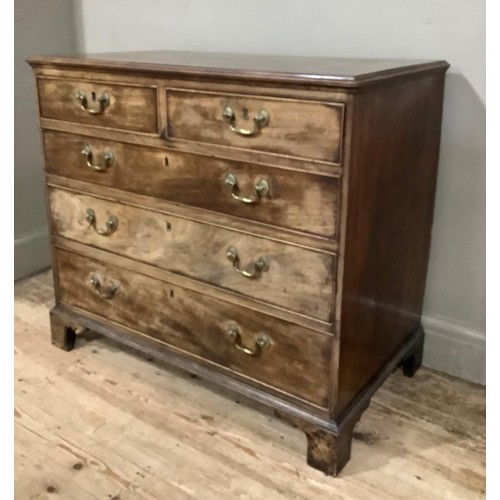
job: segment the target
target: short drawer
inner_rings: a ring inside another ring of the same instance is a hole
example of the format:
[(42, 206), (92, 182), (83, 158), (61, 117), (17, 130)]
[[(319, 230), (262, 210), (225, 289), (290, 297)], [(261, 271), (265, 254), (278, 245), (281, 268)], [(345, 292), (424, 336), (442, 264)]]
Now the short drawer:
[(148, 133), (158, 134), (157, 103), (157, 93), (156, 88), (104, 83), (72, 80), (39, 78), (38, 83), (40, 114), (42, 118), (48, 118), (91, 125)]
[(335, 254), (317, 251), (283, 243), (214, 225), (59, 189), (50, 189), (49, 193), (52, 217), (52, 232), (57, 235), (157, 266), (172, 272), (239, 293), (252, 298), (330, 323), (332, 319), (336, 261)]
[(238, 306), (158, 280), (57, 248), (55, 254), (61, 302), (84, 310), (105, 319), (156, 339), (183, 352), (197, 357), (198, 361), (216, 365), (222, 370), (235, 372), (240, 375), (271, 386), (322, 407), (328, 407), (329, 363), (332, 337)]
[(168, 130), (168, 139), (179, 139), (260, 151), (339, 164), (341, 160), (341, 151), (344, 104), (228, 94), (177, 90), (169, 89), (167, 93)]
[(46, 130), (44, 136), (46, 167), (49, 173), (213, 211), (331, 238), (337, 239), (340, 182), (338, 177), (331, 177), (202, 156), (116, 142)]

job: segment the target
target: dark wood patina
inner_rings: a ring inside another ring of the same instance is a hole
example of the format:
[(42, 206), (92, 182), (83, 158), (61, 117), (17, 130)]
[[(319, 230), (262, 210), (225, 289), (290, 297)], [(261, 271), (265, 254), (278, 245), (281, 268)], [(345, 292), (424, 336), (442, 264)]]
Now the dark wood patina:
[(349, 459), (353, 429), (378, 387), (398, 365), (411, 377), (421, 364), (424, 336), (420, 323), (430, 243), (439, 149), (444, 81), (448, 63), (441, 61), (361, 60), (162, 52), (31, 58), (38, 92), (40, 123), (46, 163), (47, 196), (52, 235), (56, 304), (51, 313), (52, 343), (69, 351), (75, 344), (76, 332), (88, 328), (233, 389), (274, 408), (279, 416), (302, 429), (307, 436), (309, 465), (336, 476)]

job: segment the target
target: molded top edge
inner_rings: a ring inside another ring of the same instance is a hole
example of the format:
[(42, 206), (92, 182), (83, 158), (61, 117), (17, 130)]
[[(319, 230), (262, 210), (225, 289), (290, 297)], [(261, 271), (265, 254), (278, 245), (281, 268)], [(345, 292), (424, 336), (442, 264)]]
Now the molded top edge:
[(47, 66), (71, 68), (89, 68), (116, 71), (131, 71), (182, 76), (201, 76), (234, 79), (246, 79), (264, 81), (277, 81), (285, 83), (298, 83), (334, 87), (360, 87), (380, 81), (431, 72), (445, 72), (450, 65), (444, 60), (435, 61), (394, 59), (365, 59), (343, 58), (287, 56), (175, 51), (150, 51), (148, 52), (127, 52), (88, 54), (79, 54), (63, 56), (36, 56), (28, 58), (27, 62), (33, 66)]

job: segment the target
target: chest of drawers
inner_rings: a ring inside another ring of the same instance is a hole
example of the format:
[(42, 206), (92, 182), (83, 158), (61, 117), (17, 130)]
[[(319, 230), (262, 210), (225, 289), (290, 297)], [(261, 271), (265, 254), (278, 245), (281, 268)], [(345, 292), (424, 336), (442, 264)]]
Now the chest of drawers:
[(431, 233), (446, 63), (298, 58), (167, 52), (64, 57), (34, 57), (29, 60), (35, 74), (46, 169), (56, 303), (51, 312), (52, 344), (72, 350), (77, 330), (91, 329), (272, 406), (278, 415), (306, 432), (308, 464), (335, 476), (349, 459), (352, 430), (378, 387), (399, 364), (411, 376), (421, 363), (424, 334), (420, 322)]

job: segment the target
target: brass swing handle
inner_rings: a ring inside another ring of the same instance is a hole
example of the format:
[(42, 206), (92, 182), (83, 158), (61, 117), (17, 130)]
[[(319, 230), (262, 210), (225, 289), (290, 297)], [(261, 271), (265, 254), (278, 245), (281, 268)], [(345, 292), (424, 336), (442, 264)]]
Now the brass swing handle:
[(240, 269), (240, 259), (236, 248), (231, 246), (227, 250), (226, 256), (229, 261), (233, 263), (233, 267), (237, 272), (241, 274), (245, 277), (250, 279), (254, 279), (259, 277), (261, 273), (267, 271), (269, 268), (269, 261), (268, 257), (261, 256), (254, 262), (249, 264), (246, 269)]
[(250, 130), (242, 128), (238, 128), (235, 126), (236, 122), (236, 116), (234, 110), (229, 106), (225, 106), (223, 110), (223, 120), (228, 123), (231, 130), (236, 133), (243, 136), (253, 136), (258, 134), (262, 128), (268, 125), (270, 120), (270, 116), (268, 111), (264, 109), (260, 110), (253, 118), (254, 124), (254, 128)]
[(233, 341), (235, 348), (249, 356), (258, 356), (263, 349), (267, 348), (270, 344), (270, 339), (265, 333), (260, 333), (258, 337), (255, 342), (255, 345), (253, 349), (245, 346), (242, 341), (239, 329), (236, 324), (231, 324), (228, 329), (227, 332), (228, 337)]
[(98, 97), (96, 101), (98, 106), (94, 108), (89, 106), (89, 101), (84, 91), (78, 90), (76, 94), (76, 98), (80, 105), (81, 109), (93, 115), (98, 115), (103, 113), (110, 103), (110, 98), (108, 93), (104, 92)]
[(269, 183), (266, 179), (260, 179), (254, 186), (254, 195), (251, 197), (243, 197), (239, 195), (240, 191), (236, 175), (232, 173), (228, 173), (224, 180), (225, 184), (231, 187), (232, 189), (231, 193), (233, 198), (243, 203), (248, 204), (254, 204), (259, 202), (262, 197), (266, 197), (269, 193), (270, 188)]
[(115, 232), (118, 226), (118, 219), (115, 215), (110, 216), (106, 222), (106, 229), (102, 230), (97, 228), (97, 222), (95, 212), (92, 208), (88, 208), (86, 214), (86, 219), (92, 229), (97, 233), (104, 236), (108, 236)]
[(92, 274), (89, 281), (90, 284), (93, 288), (96, 293), (101, 297), (106, 299), (110, 299), (114, 297), (118, 292), (120, 287), (118, 283), (113, 282), (107, 287), (103, 288), (99, 279), (96, 274)]
[(110, 151), (105, 151), (102, 156), (103, 166), (98, 165), (93, 163), (93, 153), (91, 148), (88, 144), (82, 149), (81, 153), (86, 159), (86, 163), (88, 167), (96, 171), (106, 171), (112, 164), (114, 160), (114, 154)]

